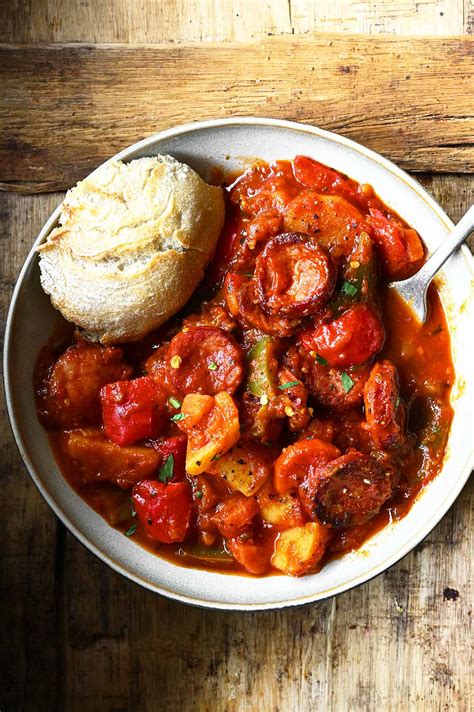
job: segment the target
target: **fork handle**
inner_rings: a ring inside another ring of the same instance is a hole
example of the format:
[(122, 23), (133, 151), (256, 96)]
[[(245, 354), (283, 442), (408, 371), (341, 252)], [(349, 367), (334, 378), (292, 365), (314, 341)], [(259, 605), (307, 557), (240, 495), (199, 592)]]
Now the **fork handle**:
[(474, 205), (472, 205), (452, 231), (442, 242), (438, 248), (431, 255), (416, 275), (420, 283), (425, 283), (427, 287), (434, 276), (446, 261), (461, 245), (474, 229)]

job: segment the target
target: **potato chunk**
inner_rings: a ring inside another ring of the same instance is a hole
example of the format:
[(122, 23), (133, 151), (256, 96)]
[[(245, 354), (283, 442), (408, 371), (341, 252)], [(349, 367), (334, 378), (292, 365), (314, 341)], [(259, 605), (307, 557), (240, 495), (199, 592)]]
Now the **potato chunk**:
[(274, 567), (289, 575), (300, 576), (307, 574), (313, 571), (325, 552), (326, 545), (330, 537), (330, 530), (316, 522), (312, 522), (282, 532), (278, 537), (275, 544), (275, 550), (271, 562)]
[(259, 504), (262, 519), (267, 523), (279, 529), (287, 529), (291, 527), (296, 527), (303, 524), (305, 520), (301, 504), (298, 496), (294, 493), (278, 494), (270, 483), (260, 490), (256, 497)]
[(74, 465), (84, 482), (91, 483), (99, 481), (109, 481), (124, 489), (129, 489), (137, 482), (153, 476), (161, 460), (161, 455), (153, 448), (141, 446), (134, 446), (122, 447), (108, 440), (100, 429), (89, 428), (76, 430), (62, 434), (60, 440), (62, 452), (74, 461)]
[(186, 459), (186, 469), (189, 474), (196, 475), (207, 471), (214, 465), (213, 461), (232, 447), (240, 438), (239, 418), (237, 408), (232, 398), (225, 392), (220, 392), (213, 397), (208, 395), (194, 394), (187, 394), (183, 402), (181, 412), (183, 418), (177, 422), (179, 428), (188, 435)]
[(273, 471), (272, 457), (268, 448), (258, 443), (238, 444), (216, 461), (212, 472), (223, 478), (232, 490), (240, 492), (248, 497), (253, 496), (272, 475)]

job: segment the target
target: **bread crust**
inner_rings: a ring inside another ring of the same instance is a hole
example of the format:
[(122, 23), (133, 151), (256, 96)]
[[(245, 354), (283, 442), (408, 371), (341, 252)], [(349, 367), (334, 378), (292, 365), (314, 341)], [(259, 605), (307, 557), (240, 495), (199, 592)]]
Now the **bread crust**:
[(163, 323), (184, 305), (202, 278), (204, 269), (211, 258), (224, 221), (224, 202), (221, 188), (208, 185), (192, 169), (168, 155), (133, 160), (127, 164), (117, 161), (108, 162), (67, 193), (61, 208), (60, 225), (50, 233), (46, 242), (37, 249), (40, 254), (41, 284), (55, 306), (66, 319), (83, 328), (89, 338), (108, 344), (137, 340)]

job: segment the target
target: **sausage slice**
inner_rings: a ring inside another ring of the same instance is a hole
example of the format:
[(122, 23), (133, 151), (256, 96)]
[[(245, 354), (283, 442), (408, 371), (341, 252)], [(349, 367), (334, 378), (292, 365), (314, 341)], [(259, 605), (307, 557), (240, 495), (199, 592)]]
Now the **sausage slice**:
[(354, 452), (342, 456), (330, 462), (320, 470), (320, 475), (314, 499), (314, 512), (320, 521), (338, 528), (354, 526), (363, 524), (377, 514), (382, 506), (391, 496), (394, 488), (395, 472), (389, 467), (385, 466), (367, 455), (358, 452)]
[(264, 249), (257, 259), (255, 271), (256, 291), (265, 311), (294, 318), (313, 314), (325, 304), (333, 292), (336, 278), (335, 268), (327, 252), (317, 244), (309, 240), (308, 235), (298, 233), (283, 233), (269, 240)]
[(231, 336), (218, 328), (210, 327), (192, 327), (180, 332), (171, 340), (167, 355), (167, 365), (170, 378), (176, 389), (182, 394), (199, 393), (209, 395), (214, 395), (222, 391), (232, 394), (240, 384), (243, 373), (243, 355), (241, 349)]

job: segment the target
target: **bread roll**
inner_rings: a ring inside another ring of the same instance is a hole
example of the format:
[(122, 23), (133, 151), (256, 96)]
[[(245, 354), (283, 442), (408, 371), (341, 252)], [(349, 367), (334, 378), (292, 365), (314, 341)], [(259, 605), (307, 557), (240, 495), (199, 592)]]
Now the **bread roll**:
[(203, 270), (211, 258), (224, 221), (224, 202), (221, 188), (208, 185), (192, 169), (169, 156), (158, 156), (134, 160), (127, 164), (117, 161), (108, 162), (68, 192), (61, 207), (60, 226), (51, 232), (45, 244), (39, 246), (41, 282), (52, 303), (67, 319), (85, 330), (89, 338), (108, 344), (136, 340), (163, 323), (185, 304), (203, 276)]

